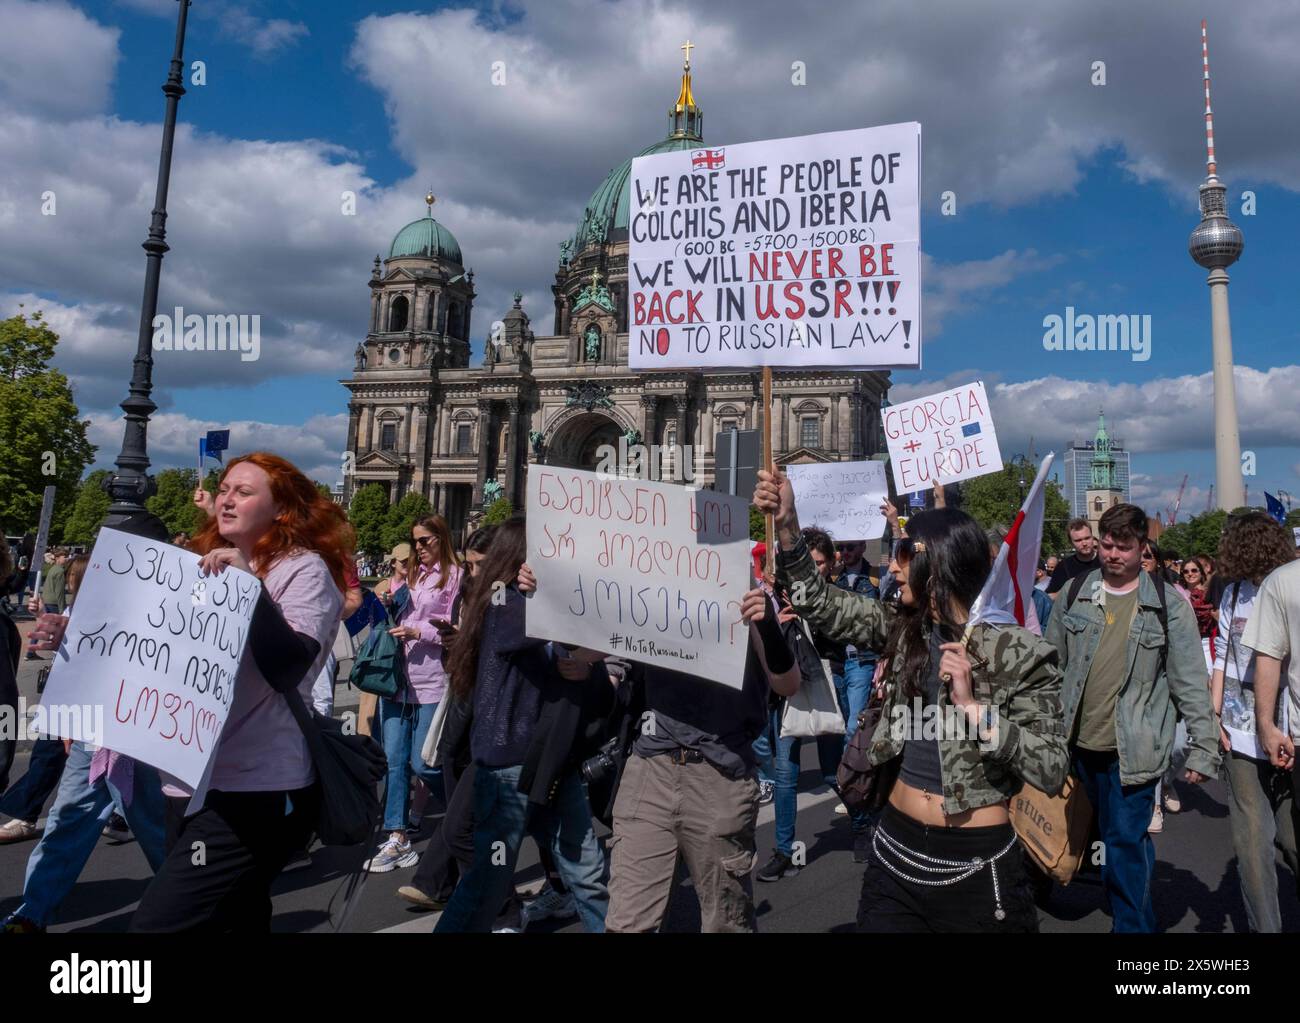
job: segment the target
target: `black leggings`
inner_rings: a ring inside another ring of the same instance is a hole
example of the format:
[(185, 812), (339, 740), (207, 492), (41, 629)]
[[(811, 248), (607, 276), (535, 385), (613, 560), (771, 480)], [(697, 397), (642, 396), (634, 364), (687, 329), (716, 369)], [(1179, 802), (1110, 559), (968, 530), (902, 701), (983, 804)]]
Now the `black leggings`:
[[(943, 879), (899, 860), (875, 835), (869, 864), (864, 877), (858, 915), (858, 930), (866, 932), (909, 933), (1038, 932), (1038, 919), (1018, 842), (992, 866), (986, 866), (964, 880), (950, 885), (919, 885), (897, 876), (886, 864), (892, 865), (910, 878)], [(1015, 838), (1011, 824), (965, 828), (929, 827), (887, 805), (878, 825), (897, 845), (932, 858), (957, 861), (988, 860), (1000, 852)], [(992, 872), (996, 868), (1001, 905), (1006, 918), (997, 920)]]
[[(292, 855), (306, 846), (318, 817), (319, 795), (316, 785), (291, 792), (209, 792), (203, 809), (192, 817), (183, 816), (189, 797), (167, 799), (167, 855), (136, 910), (129, 929), (134, 932), (167, 932), (264, 933), (269, 931), (272, 912), (270, 887)], [(286, 796), (293, 810), (286, 814)]]

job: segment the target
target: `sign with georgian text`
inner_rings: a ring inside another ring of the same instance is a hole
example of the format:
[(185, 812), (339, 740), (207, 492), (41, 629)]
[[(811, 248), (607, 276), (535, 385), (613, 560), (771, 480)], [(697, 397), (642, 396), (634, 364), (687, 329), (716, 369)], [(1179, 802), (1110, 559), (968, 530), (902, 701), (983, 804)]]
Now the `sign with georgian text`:
[(737, 688), (742, 687), (749, 629), (740, 616), (741, 601), (750, 584), (748, 499), (666, 483), (607, 477), (603, 474), (533, 464), (528, 467), (527, 562), (537, 578), (537, 590), (527, 604), (527, 634), (696, 675)]
[(153, 766), (196, 788), (203, 780), (226, 719), (261, 582), (251, 574), (229, 567), (217, 575), (200, 575), (198, 555), (165, 543), (106, 528), (99, 532), (42, 700), (43, 704), (102, 706), (102, 735), (78, 726), (60, 728), (58, 734), (100, 745)]

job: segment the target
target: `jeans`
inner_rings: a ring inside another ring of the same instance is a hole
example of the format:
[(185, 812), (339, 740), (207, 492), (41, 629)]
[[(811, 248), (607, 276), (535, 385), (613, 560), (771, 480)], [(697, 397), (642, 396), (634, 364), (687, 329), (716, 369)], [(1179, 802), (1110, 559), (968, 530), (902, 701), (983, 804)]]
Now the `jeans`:
[(0, 812), (13, 818), (34, 824), (38, 819), (46, 801), (58, 785), (67, 757), (64, 750), (62, 738), (39, 738), (33, 745), (26, 773), (8, 789), (0, 800)]
[(388, 767), (383, 828), (388, 832), (403, 831), (407, 826), (407, 812), (411, 773), (424, 781), (436, 799), (443, 789), (441, 769), (427, 767), (420, 755), (438, 705), (407, 703), (383, 699), (380, 704), (381, 734)]
[(333, 715), (334, 695), (338, 666), (337, 659), (332, 651), (312, 685), (311, 695), (314, 709), (323, 716), (329, 717)]
[(1297, 861), (1297, 834), (1300, 830), (1300, 816), (1294, 796), (1294, 773), (1275, 768), (1270, 763), (1230, 752), (1225, 759), (1225, 777), (1228, 783), (1231, 830), (1249, 928), (1253, 933), (1280, 933), (1282, 929), (1274, 848), (1280, 849), (1300, 894), (1300, 865)]
[[(781, 708), (770, 713), (768, 726), (753, 743), (760, 778), (773, 783), (776, 833), (776, 850), (787, 858), (792, 856), (795, 836), (797, 809), (797, 786), (800, 770), (800, 755), (803, 739), (794, 737), (781, 737), (780, 732)], [(844, 738), (839, 735), (826, 735), (817, 737), (819, 761), (824, 780), (830, 787), (835, 787), (835, 774), (843, 752)], [(775, 756), (772, 747), (773, 736), (776, 744)]]
[(527, 794), (517, 790), (522, 766), (491, 768), (477, 764), (474, 774), (474, 859), (469, 871), (465, 873), (437, 924), (434, 933), (488, 932), (511, 890), (520, 848), (526, 833), (531, 832), (540, 844), (549, 845), (555, 854), (557, 869), (574, 898), (585, 931), (603, 933), (609, 900), (604, 855), (595, 837), (585, 785), (576, 771), (560, 780), (553, 803), (545, 807), (530, 805)]
[(1121, 785), (1118, 754), (1114, 752), (1096, 752), (1075, 747), (1073, 751), (1073, 768), (1096, 812), (1104, 853), (1102, 880), (1112, 908), (1112, 932), (1117, 933), (1156, 933), (1157, 923), (1152, 901), (1152, 884), (1155, 862), (1154, 844), (1148, 832), (1155, 804), (1156, 780), (1136, 785)]
[(1181, 777), (1188, 756), (1187, 745), (1188, 734), (1185, 721), (1180, 718), (1177, 722), (1169, 765), (1164, 773), (1157, 786), (1156, 797), (1157, 805), (1162, 805), (1161, 801), (1164, 794), (1165, 786), (1170, 786)]
[[(47, 820), (46, 828), (28, 860), (24, 885), (24, 900), (17, 913), (45, 927), (81, 874), (117, 801), (122, 797), (104, 777), (91, 784), (89, 774), (93, 750), (84, 743), (74, 741)], [(134, 796), (123, 812), (151, 868), (156, 872), (163, 862), (165, 845), (165, 804), (157, 771), (150, 766), (136, 760), (133, 767)]]
[[(846, 731), (843, 742), (845, 746), (856, 730), (858, 717), (866, 706), (870, 696), (875, 668), (875, 660), (850, 657), (846, 660), (843, 673), (832, 673), (841, 710), (845, 717)], [(865, 833), (868, 829), (870, 817), (867, 811), (860, 811), (850, 816), (852, 832), (856, 835)]]

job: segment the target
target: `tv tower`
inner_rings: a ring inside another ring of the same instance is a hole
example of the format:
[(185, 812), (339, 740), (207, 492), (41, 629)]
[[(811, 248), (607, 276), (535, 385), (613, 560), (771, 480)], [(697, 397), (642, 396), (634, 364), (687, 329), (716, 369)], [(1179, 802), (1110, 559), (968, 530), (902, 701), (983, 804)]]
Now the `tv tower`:
[(1202, 19), (1202, 47), (1207, 153), (1207, 177), (1199, 189), (1201, 222), (1191, 234), (1188, 245), (1189, 253), (1196, 263), (1210, 271), (1207, 280), (1211, 297), (1216, 481), (1219, 507), (1231, 511), (1245, 502), (1241, 463), (1238, 418), (1236, 408), (1228, 293), (1229, 277), (1225, 270), (1241, 256), (1244, 244), (1241, 230), (1228, 219), (1226, 211), (1226, 188), (1217, 175), (1210, 91), (1207, 26)]

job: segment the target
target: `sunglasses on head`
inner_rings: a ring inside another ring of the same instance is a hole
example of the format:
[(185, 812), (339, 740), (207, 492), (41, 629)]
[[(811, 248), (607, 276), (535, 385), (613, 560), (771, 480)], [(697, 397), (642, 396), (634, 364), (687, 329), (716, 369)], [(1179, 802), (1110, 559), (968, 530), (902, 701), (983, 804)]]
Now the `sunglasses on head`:
[(914, 554), (924, 552), (926, 548), (924, 543), (908, 536), (894, 542), (893, 554), (894, 560), (905, 561), (910, 560)]

